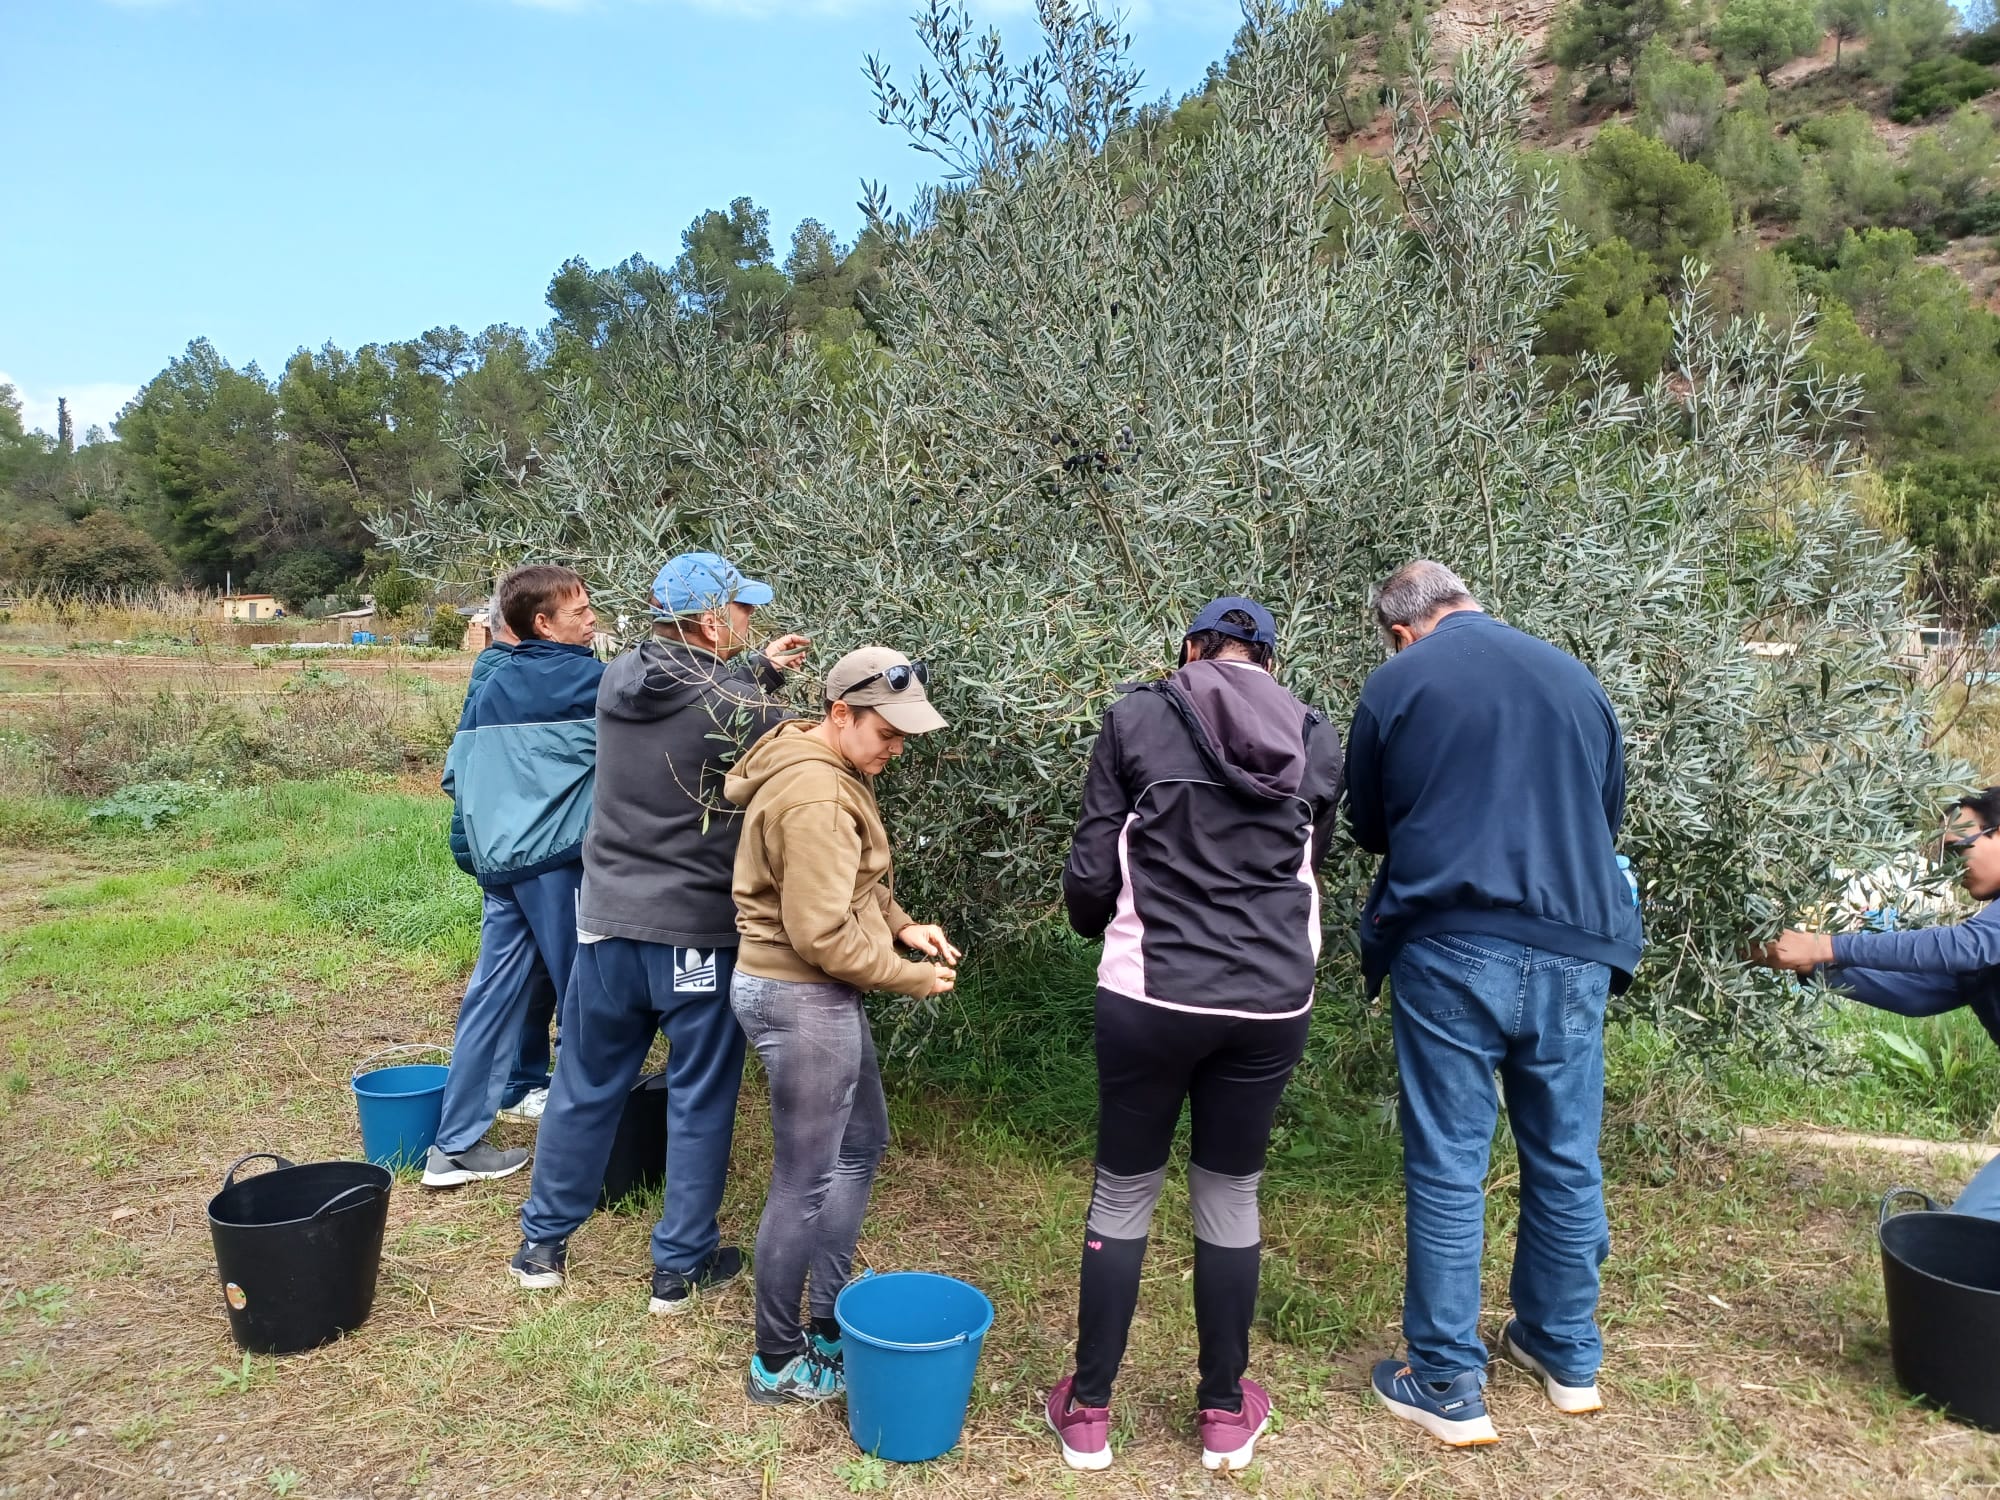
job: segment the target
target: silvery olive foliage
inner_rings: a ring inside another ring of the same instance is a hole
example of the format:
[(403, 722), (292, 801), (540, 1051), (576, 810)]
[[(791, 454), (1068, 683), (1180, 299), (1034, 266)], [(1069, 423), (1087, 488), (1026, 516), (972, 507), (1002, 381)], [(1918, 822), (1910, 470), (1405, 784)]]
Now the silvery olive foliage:
[[(682, 547), (715, 547), (778, 588), (770, 625), (812, 630), (818, 664), (861, 642), (886, 642), (935, 663), (950, 730), (920, 743), (886, 779), (906, 905), (990, 942), (1051, 919), (1094, 726), (1118, 683), (1164, 670), (1193, 611), (1215, 593), (1250, 592), (1279, 616), (1283, 680), (1341, 725), (1383, 649), (1364, 612), (1368, 585), (1415, 554), (1448, 560), (1496, 614), (1579, 655), (1605, 683), (1627, 730), (1631, 810), (1622, 843), (1642, 879), (1651, 947), (1627, 1005), (1706, 1047), (1791, 1051), (1809, 1034), (1810, 1002), (1739, 962), (1741, 945), (1825, 894), (1831, 867), (1868, 867), (1911, 845), (1955, 775), (1925, 744), (1926, 697), (1896, 660), (1908, 614), (1909, 556), (1866, 527), (1848, 493), (1857, 456), (1839, 443), (1855, 392), (1816, 378), (1802, 328), (1718, 321), (1696, 286), (1678, 310), (1674, 373), (1639, 391), (1588, 367), (1581, 388), (1555, 388), (1531, 353), (1567, 247), (1550, 184), (1526, 175), (1517, 152), (1526, 77), (1516, 41), (1477, 42), (1443, 76), (1420, 51), (1412, 90), (1397, 102), (1392, 191), (1333, 160), (1324, 114), (1334, 96), (1312, 10), (1256, 9), (1209, 135), (1169, 146), (1133, 141), (1135, 79), (1118, 36), (1065, 0), (1043, 0), (1046, 53), (1018, 68), (941, 3), (918, 23), (938, 68), (904, 89), (876, 68), (879, 109), (945, 168), (908, 220), (875, 219), (892, 238), (881, 348), (834, 376), (812, 347), (728, 342), (696, 312), (653, 318), (606, 352), (600, 375), (565, 392), (537, 462), (460, 500), (423, 498), (387, 535), (419, 572), (472, 576), (524, 557), (574, 562), (609, 606), (638, 616), (658, 561)], [(1349, 932), (1372, 862), (1342, 850), (1327, 869), (1325, 1003), (1361, 1005)], [(1466, 804), (1467, 826), (1512, 810)]]

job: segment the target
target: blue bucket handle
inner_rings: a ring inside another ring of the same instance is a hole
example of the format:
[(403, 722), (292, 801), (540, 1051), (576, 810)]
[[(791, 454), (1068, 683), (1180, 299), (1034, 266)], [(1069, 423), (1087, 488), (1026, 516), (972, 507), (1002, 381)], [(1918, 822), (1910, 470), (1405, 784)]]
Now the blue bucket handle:
[(1941, 1211), (1941, 1205), (1921, 1190), (1903, 1186), (1897, 1186), (1890, 1189), (1881, 1200), (1878, 1222), (1878, 1227), (1892, 1217), (1891, 1206), (1899, 1198), (1912, 1197), (1920, 1199), (1926, 1211)]
[(238, 1169), (250, 1161), (262, 1159), (272, 1162), (278, 1170), (292, 1167), (294, 1163), (281, 1155), (271, 1152), (251, 1152), (239, 1158), (226, 1169), (222, 1184), (222, 1190), (226, 1191), (235, 1185), (235, 1175)]
[[(968, 1342), (972, 1336), (970, 1332), (963, 1331), (953, 1337), (941, 1340), (917, 1343), (908, 1343), (867, 1336), (867, 1341), (879, 1347), (904, 1352), (928, 1352), (949, 1349)], [(871, 1269), (864, 1269), (859, 1275), (851, 1278), (848, 1285), (873, 1277), (876, 1273)]]
[(366, 1066), (380, 1058), (403, 1052), (444, 1052), (448, 1062), (452, 1048), (436, 1044), (399, 1044), (376, 1051), (365, 1058), (351, 1070), (351, 1079), (360, 1077), (370, 1069)]

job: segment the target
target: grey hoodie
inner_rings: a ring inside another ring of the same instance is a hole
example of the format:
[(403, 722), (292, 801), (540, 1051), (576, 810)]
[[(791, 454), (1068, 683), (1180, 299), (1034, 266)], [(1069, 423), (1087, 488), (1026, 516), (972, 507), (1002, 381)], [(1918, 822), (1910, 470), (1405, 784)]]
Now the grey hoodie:
[(749, 746), (790, 713), (768, 695), (782, 687), (782, 675), (755, 653), (728, 662), (683, 643), (648, 637), (606, 667), (597, 700), (597, 772), (594, 813), (584, 845), (578, 925), (582, 934), (692, 947), (734, 946), (738, 940), (731, 885), (742, 812), (723, 796), (724, 773)]

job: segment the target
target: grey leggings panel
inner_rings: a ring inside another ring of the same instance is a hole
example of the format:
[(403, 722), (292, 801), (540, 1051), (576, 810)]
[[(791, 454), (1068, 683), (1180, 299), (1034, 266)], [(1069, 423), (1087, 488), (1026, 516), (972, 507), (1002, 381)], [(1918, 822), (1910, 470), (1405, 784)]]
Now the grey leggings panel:
[(1087, 1230), (1094, 1235), (1123, 1240), (1142, 1239), (1148, 1236), (1153, 1214), (1163, 1187), (1166, 1167), (1138, 1175), (1124, 1176), (1110, 1173), (1100, 1166), (1097, 1170), (1087, 1222)]
[(1189, 1170), (1189, 1195), (1195, 1238), (1229, 1250), (1259, 1245), (1261, 1238), (1258, 1199), (1261, 1172), (1233, 1176), (1216, 1173), (1191, 1164)]

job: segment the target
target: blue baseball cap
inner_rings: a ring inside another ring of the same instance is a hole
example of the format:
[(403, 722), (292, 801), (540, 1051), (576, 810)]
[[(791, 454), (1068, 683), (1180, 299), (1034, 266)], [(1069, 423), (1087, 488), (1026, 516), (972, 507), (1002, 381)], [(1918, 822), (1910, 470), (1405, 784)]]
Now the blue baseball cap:
[(669, 560), (657, 575), (651, 591), (654, 617), (670, 619), (694, 615), (735, 602), (754, 608), (770, 604), (775, 595), (767, 583), (745, 577), (734, 565), (715, 553), (684, 553)]
[[(1246, 643), (1266, 645), (1275, 649), (1277, 644), (1274, 617), (1262, 606), (1246, 597), (1228, 596), (1215, 599), (1202, 609), (1186, 632), (1187, 637), (1205, 631), (1214, 631)], [(1254, 623), (1248, 628), (1226, 620), (1222, 616), (1233, 611), (1248, 615)]]

